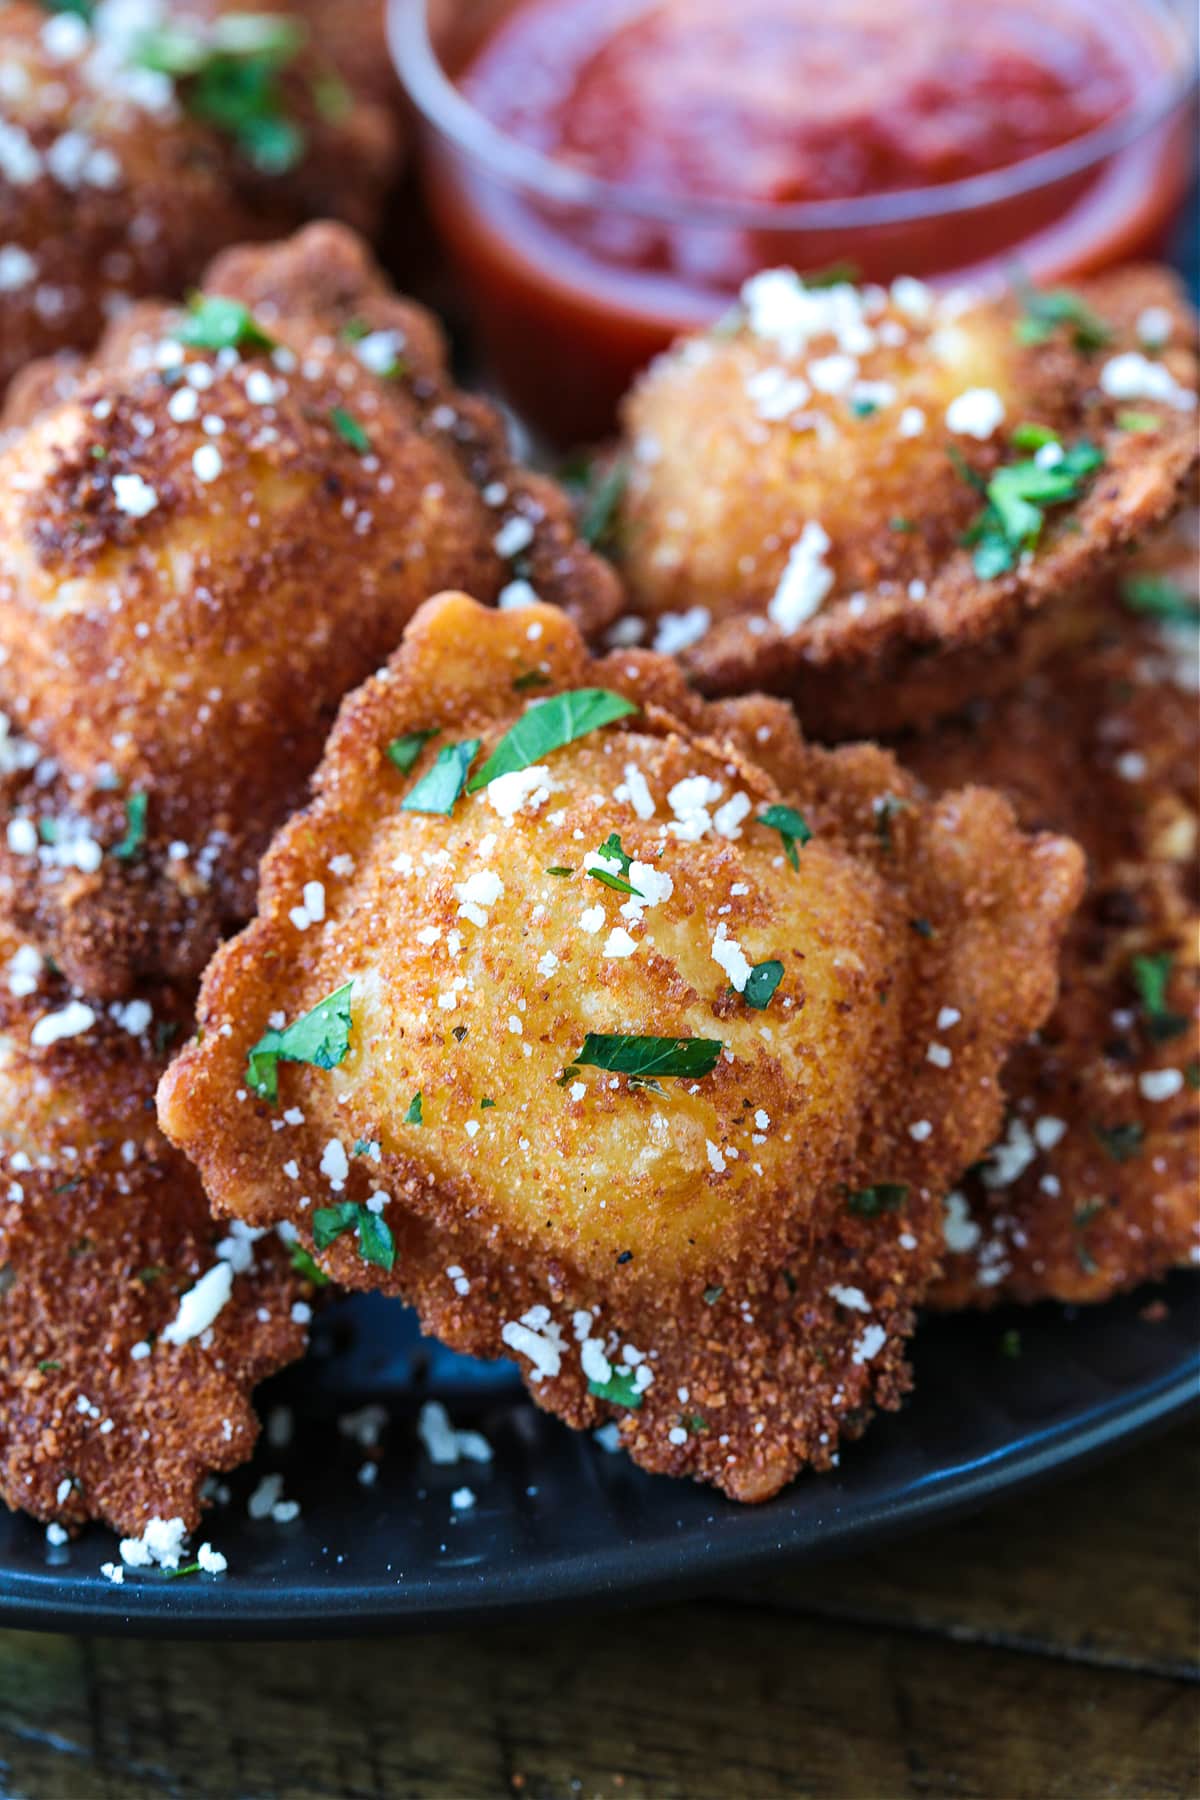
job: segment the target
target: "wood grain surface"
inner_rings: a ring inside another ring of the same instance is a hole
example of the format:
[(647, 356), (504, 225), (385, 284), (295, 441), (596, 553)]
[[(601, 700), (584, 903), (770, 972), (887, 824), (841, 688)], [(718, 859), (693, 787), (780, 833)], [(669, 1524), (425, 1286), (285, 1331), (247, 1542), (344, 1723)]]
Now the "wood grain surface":
[(767, 1585), (648, 1612), (359, 1644), (224, 1647), (0, 1633), (0, 1791), (7, 1800), (408, 1800), (506, 1800), (719, 1800), (783, 1796), (978, 1796), (999, 1800), (1200, 1796), (1200, 1572), (1197, 1543), (1200, 1443), (1194, 1430), (1151, 1443), (1118, 1462), (955, 1526), (824, 1569), (794, 1571)]

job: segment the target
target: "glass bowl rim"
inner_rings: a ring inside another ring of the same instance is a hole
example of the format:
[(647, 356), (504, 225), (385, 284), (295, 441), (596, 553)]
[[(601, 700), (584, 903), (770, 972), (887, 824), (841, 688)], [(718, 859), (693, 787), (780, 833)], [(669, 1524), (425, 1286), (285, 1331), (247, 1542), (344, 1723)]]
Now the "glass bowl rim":
[(782, 203), (672, 197), (596, 177), (535, 150), (500, 129), (467, 99), (446, 73), (434, 49), (429, 24), (429, 0), (387, 0), (387, 32), (391, 54), (404, 89), (423, 122), (488, 175), (545, 201), (636, 216), (679, 226), (705, 225), (768, 232), (836, 231), (956, 216), (1012, 200), (1092, 169), (1167, 123), (1192, 98), (1200, 82), (1193, 42), (1181, 8), (1167, 0), (1138, 0), (1138, 10), (1152, 14), (1174, 59), (1164, 62), (1161, 78), (1119, 114), (1069, 142), (1011, 164), (948, 183), (838, 199)]

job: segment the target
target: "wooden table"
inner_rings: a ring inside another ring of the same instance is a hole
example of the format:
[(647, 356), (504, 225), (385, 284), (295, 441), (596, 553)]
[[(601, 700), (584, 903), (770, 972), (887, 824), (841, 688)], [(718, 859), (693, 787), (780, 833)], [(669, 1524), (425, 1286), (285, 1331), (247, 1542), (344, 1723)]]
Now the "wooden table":
[(6, 1800), (142, 1800), (173, 1795), (215, 1800), (404, 1800), (404, 1796), (541, 1800), (802, 1796), (1142, 1797), (1200, 1795), (1197, 1536), (1200, 1442), (1193, 1430), (1162, 1439), (1073, 1481), (916, 1540), (820, 1570), (782, 1575), (768, 1586), (641, 1613), (357, 1645), (209, 1646), (0, 1633), (0, 1792)]

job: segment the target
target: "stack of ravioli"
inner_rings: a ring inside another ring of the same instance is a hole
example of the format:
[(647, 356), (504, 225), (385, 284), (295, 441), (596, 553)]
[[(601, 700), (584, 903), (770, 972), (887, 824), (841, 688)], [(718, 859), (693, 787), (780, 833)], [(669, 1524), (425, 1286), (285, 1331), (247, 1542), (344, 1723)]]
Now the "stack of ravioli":
[[(687, 339), (643, 376), (585, 507), (515, 461), (499, 414), (452, 383), (436, 322), (394, 294), (348, 227), (319, 223), (286, 240), (222, 251), (190, 298), (128, 305), (91, 348), (104, 296), (80, 269), (80, 303), (54, 344), (20, 338), (0, 439), (0, 1044), (0, 1494), (56, 1526), (199, 1524), (205, 1478), (249, 1456), (256, 1382), (303, 1353), (313, 1308), (338, 1288), (380, 1288), (453, 1349), (514, 1360), (534, 1400), (579, 1430), (609, 1422), (639, 1465), (761, 1501), (902, 1401), (919, 1310), (1107, 1296), (1195, 1258), (1200, 1062), (1197, 1030), (1196, 323), (1164, 272), (1129, 270), (1081, 289), (994, 301), (758, 275), (718, 333)], [(66, 19), (36, 50), (71, 67), (104, 46)], [(160, 275), (169, 293), (193, 279), (190, 245)]]

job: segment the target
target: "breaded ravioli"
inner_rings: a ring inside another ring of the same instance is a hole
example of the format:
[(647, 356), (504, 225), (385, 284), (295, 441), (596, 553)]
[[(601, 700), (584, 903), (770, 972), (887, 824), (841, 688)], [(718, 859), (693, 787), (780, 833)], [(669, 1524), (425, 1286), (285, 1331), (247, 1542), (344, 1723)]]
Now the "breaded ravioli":
[(132, 298), (181, 294), (225, 244), (282, 236), (311, 217), (332, 216), (372, 233), (397, 161), (398, 133), (390, 112), (347, 84), (327, 54), (324, 33), (279, 3), (231, 5), (227, 0), (98, 0), (94, 6), (54, 7), (14, 0), (0, 8), (0, 389), (28, 360), (62, 348), (89, 348)]
[(1039, 1300), (1096, 1301), (1200, 1257), (1200, 895), (1197, 883), (1200, 734), (1195, 596), (1141, 567), (1124, 584), (1134, 616), (1114, 608), (1099, 639), (1085, 652), (1054, 660), (1006, 700), (986, 703), (901, 749), (903, 759), (935, 789), (983, 780), (1009, 795), (1025, 828), (1068, 831), (1086, 849), (1089, 890), (1064, 944), (1061, 997), (1052, 1018), (1011, 1059), (1004, 1077), (1012, 1108), (1001, 1141), (948, 1199), (945, 1235), (950, 1255), (933, 1303), (945, 1307)]
[(74, 1525), (96, 1518), (123, 1532), (139, 1534), (153, 1517), (196, 1525), (204, 1476), (247, 1460), (258, 1432), (249, 1396), (260, 1379), (304, 1353), (308, 1284), (290, 1266), (290, 1252), (278, 1238), (215, 1225), (195, 1171), (156, 1129), (152, 1094), (173, 1033), (190, 1029), (191, 1015), (161, 989), (107, 1008), (83, 1000), (49, 969), (34, 947), (5, 932), (0, 941), (0, 1320), (0, 1499), (39, 1518)]
[(1131, 542), (1174, 511), (1197, 461), (1195, 321), (1169, 274), (1135, 268), (1065, 291), (979, 304), (902, 279), (890, 288), (809, 287), (787, 270), (755, 276), (725, 327), (683, 342), (651, 368), (625, 403), (627, 477), (613, 523), (615, 552), (628, 583), (634, 616), (620, 625), (620, 642), (645, 641), (676, 656), (702, 691), (721, 695), (761, 688), (791, 696), (809, 735), (859, 737), (918, 724), (1004, 685), (1080, 631), (1079, 605)]
[(198, 974), (223, 930), (252, 910), (256, 862), (271, 833), (301, 799), (341, 697), (389, 655), (416, 605), (450, 580), (505, 604), (541, 594), (595, 629), (617, 605), (614, 573), (575, 538), (566, 501), (553, 485), (513, 465), (499, 415), (449, 384), (438, 330), (423, 311), (392, 296), (356, 239), (340, 227), (318, 225), (280, 246), (227, 252), (189, 309), (140, 308), (111, 331), (97, 359), (67, 380), (53, 364), (28, 373), (10, 395), (14, 427), (0, 449), (0, 697), (4, 830), (0, 837), (0, 907), (87, 992), (117, 998), (141, 976), (185, 980)]
[(966, 790), (929, 807), (885, 751), (807, 749), (786, 706), (764, 699), (712, 706), (694, 697), (669, 659), (631, 651), (593, 663), (571, 621), (548, 607), (494, 613), (453, 594), (422, 607), (390, 665), (344, 703), (308, 810), (283, 829), (265, 860), (257, 920), (210, 965), (198, 1010), (202, 1034), (174, 1063), (159, 1092), (162, 1127), (198, 1165), (217, 1210), (256, 1227), (289, 1222), (339, 1282), (397, 1293), (416, 1304), (425, 1328), (461, 1351), (516, 1359), (537, 1401), (578, 1427), (618, 1417), (626, 1445), (644, 1467), (701, 1477), (744, 1499), (766, 1498), (807, 1462), (828, 1466), (840, 1437), (905, 1389), (904, 1337), (941, 1253), (941, 1195), (996, 1134), (1001, 1059), (1053, 1003), (1057, 941), (1080, 886), (1080, 856), (1069, 842), (1022, 837), (998, 796)]

